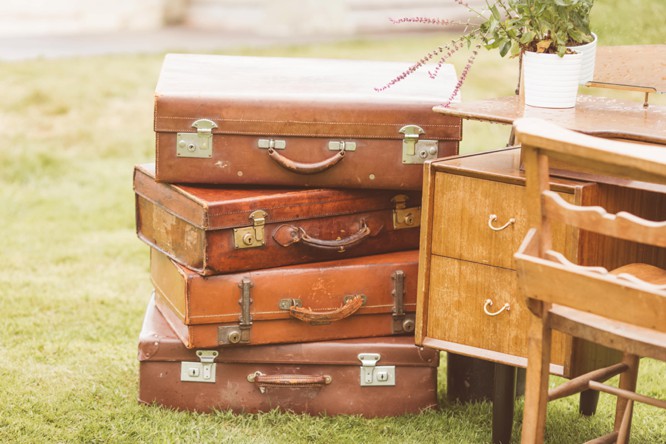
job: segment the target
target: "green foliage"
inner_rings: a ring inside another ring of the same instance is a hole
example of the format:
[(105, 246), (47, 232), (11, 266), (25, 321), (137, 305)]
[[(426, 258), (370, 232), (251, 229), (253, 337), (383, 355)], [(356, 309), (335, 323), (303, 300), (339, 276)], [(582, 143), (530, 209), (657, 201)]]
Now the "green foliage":
[(480, 39), (486, 49), (498, 49), (502, 57), (508, 54), (515, 56), (524, 51), (555, 53), (561, 56), (565, 54), (568, 46), (592, 41), (590, 26), (590, 14), (594, 0), (496, 0), (487, 6), (489, 13), (473, 11), (482, 18), (482, 23), (468, 34), (468, 39)]

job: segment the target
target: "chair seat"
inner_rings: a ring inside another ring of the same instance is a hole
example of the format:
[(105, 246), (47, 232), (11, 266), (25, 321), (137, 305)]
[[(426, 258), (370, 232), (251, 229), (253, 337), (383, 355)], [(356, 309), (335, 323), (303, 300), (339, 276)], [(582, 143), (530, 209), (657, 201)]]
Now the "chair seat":
[(645, 357), (649, 357), (666, 361), (666, 333), (656, 331), (652, 329), (637, 326), (578, 310), (569, 307), (553, 304), (549, 311), (551, 316), (550, 323), (551, 327), (577, 337), (596, 342), (611, 348), (624, 350), (630, 353)]

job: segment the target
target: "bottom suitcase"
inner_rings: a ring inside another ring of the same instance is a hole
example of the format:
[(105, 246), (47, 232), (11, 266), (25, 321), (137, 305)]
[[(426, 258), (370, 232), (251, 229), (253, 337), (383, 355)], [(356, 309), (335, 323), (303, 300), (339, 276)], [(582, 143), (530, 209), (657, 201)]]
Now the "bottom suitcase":
[(192, 350), (186, 348), (169, 327), (150, 299), (140, 336), (138, 358), (140, 362), (139, 401), (177, 409), (205, 412), (213, 410), (231, 410), (237, 413), (265, 412), (276, 408), (297, 413), (334, 415), (339, 414), (361, 415), (365, 417), (385, 417), (417, 412), (437, 405), (437, 379), (438, 351), (415, 346), (411, 336), (399, 336), (290, 344)]

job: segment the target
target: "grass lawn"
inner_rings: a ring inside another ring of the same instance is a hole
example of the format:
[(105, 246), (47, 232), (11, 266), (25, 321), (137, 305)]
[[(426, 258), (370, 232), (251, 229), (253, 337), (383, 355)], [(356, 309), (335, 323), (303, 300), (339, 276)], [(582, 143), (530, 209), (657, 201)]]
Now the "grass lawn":
[[(224, 412), (207, 415), (177, 412), (137, 404), (138, 363), (136, 359), (138, 334), (150, 292), (148, 248), (135, 237), (132, 165), (153, 160), (154, 138), (152, 130), (153, 92), (163, 55), (128, 55), (0, 64), (0, 128), (4, 145), (0, 152), (0, 259), (0, 304), (4, 310), (0, 320), (0, 443), (125, 442), (310, 442), (481, 443), (490, 441), (491, 407), (488, 403), (457, 405), (442, 401), (441, 410), (396, 418), (367, 420), (356, 417), (321, 418), (277, 413), (235, 416)], [(594, 13), (600, 24), (596, 29), (603, 44), (666, 43), (663, 19), (666, 15), (666, 4), (660, 0), (598, 1)], [(332, 44), (226, 51), (235, 54), (364, 58), (412, 61), (442, 40), (441, 34), (380, 40), (357, 40)], [(602, 394), (597, 416), (579, 418), (576, 398), (557, 401), (549, 406), (548, 443), (580, 442), (610, 429), (614, 399)], [(514, 87), (517, 62), (482, 52), (462, 92), (465, 99), (509, 94)], [(633, 443), (666, 443), (666, 413), (639, 404), (634, 415)], [(499, 147), (506, 141), (507, 128), (467, 126), (464, 151)], [(644, 360), (639, 386), (646, 393), (666, 398), (665, 364)], [(513, 438), (519, 437), (522, 400), (517, 400)], [(445, 369), (441, 367), (441, 389), (445, 391)]]

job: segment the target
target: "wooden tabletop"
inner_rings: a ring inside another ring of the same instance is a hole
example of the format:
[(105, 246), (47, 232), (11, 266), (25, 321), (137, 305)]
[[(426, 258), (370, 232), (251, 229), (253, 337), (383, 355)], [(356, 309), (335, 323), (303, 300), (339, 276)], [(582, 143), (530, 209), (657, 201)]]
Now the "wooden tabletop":
[(448, 108), (441, 106), (433, 107), (434, 111), (446, 115), (467, 119), (509, 124), (520, 117), (536, 117), (551, 121), (566, 128), (601, 137), (617, 138), (652, 143), (666, 144), (666, 106), (654, 105), (644, 108), (641, 103), (579, 94), (575, 108), (554, 109), (525, 106), (520, 95), (500, 98), (458, 103), (453, 104)]

